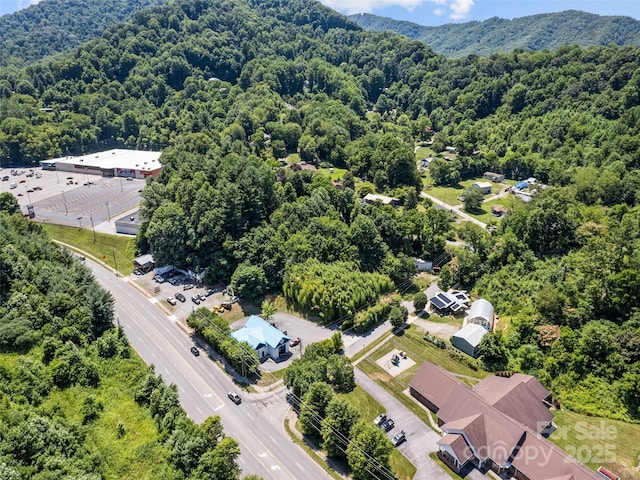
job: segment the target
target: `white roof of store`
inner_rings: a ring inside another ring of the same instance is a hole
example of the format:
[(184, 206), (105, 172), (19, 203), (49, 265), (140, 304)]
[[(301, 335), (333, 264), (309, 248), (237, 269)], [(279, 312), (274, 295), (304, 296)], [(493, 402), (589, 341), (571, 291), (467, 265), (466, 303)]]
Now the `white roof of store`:
[(97, 168), (113, 169), (117, 168), (135, 170), (155, 170), (162, 167), (159, 162), (159, 158), (162, 152), (154, 151), (133, 150), (123, 149), (115, 149), (79, 156), (73, 156), (61, 157), (46, 161), (48, 163), (52, 163), (56, 164), (61, 163), (76, 165), (82, 165)]

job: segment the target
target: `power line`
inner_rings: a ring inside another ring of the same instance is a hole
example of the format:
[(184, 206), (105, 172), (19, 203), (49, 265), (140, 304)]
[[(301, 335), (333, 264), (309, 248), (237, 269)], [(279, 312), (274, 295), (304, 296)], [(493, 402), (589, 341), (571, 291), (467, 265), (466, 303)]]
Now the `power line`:
[[(374, 465), (375, 469), (382, 473), (386, 479), (392, 480), (396, 479), (395, 475), (384, 465), (380, 464), (376, 459), (359, 447), (357, 447), (359, 451), (368, 462)], [(249, 353), (245, 344), (239, 343), (241, 353), (243, 362), (251, 364), (252, 357)], [(350, 440), (346, 437), (332, 425), (328, 424), (333, 434), (346, 445), (350, 445)], [(291, 390), (287, 395), (295, 401), (295, 405), (299, 408), (304, 401), (294, 393)], [(312, 419), (321, 424), (323, 419), (319, 414), (312, 410)], [(222, 328), (213, 322), (209, 322), (209, 326), (211, 326), (225, 336), (226, 334)], [(321, 428), (315, 422), (310, 423), (318, 432), (321, 436)], [(270, 372), (265, 371), (266, 375), (272, 377), (273, 380), (279, 380)], [(377, 480), (382, 478), (367, 469)], [(259, 367), (259, 362), (254, 360), (254, 365)], [(346, 454), (346, 450), (340, 448), (340, 450)], [(248, 360), (243, 356), (248, 353)], [(281, 394), (276, 392), (275, 395), (278, 396)], [(288, 401), (285, 395), (285, 401)], [(198, 311), (193, 313), (198, 313)]]

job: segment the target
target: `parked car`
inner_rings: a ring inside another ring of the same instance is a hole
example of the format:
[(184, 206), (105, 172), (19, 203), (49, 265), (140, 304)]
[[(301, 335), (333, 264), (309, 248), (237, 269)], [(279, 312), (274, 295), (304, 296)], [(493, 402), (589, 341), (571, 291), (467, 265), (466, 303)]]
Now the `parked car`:
[(238, 296), (234, 296), (231, 298), (231, 302), (234, 303), (235, 303), (239, 302), (239, 298)]
[(189, 284), (185, 284), (183, 287), (183, 290), (187, 290), (195, 288), (194, 287), (194, 285), (190, 283)]
[(131, 177), (127, 177), (127, 179), (125, 180), (129, 181), (133, 181), (133, 178)]
[(393, 420), (391, 419), (387, 419), (387, 420), (381, 423), (380, 426), (385, 432), (387, 432), (394, 428), (395, 424)]
[(198, 295), (195, 295), (191, 297), (192, 302), (199, 306), (200, 303), (200, 299)]
[(381, 413), (375, 418), (373, 422), (376, 426), (380, 426), (383, 422), (385, 422), (387, 418), (386, 415), (387, 414)]
[(290, 341), (290, 346), (293, 347), (297, 346), (300, 342), (300, 338), (298, 337), (297, 337)]
[(133, 273), (135, 274), (133, 275), (139, 276), (144, 275), (144, 272), (140, 271), (142, 270), (136, 269), (135, 269)]
[(181, 302), (183, 303), (186, 302), (186, 298), (183, 294), (178, 292), (178, 293), (175, 294), (175, 298)]
[(396, 435), (392, 438), (392, 444), (396, 447), (402, 443), (406, 440), (406, 434), (404, 430), (401, 431), (401, 432)]
[(199, 356), (200, 354), (200, 352), (197, 347), (193, 346), (190, 349), (191, 353), (195, 356)]
[(3, 176), (2, 179), (2, 181), (7, 181), (9, 180), (9, 176)]
[(198, 296), (202, 302), (206, 300), (206, 296), (205, 293), (200, 293)]
[(241, 403), (241, 398), (237, 393), (233, 392), (229, 392), (228, 395), (229, 399), (231, 399), (237, 405)]
[(164, 277), (160, 275), (155, 275), (153, 279), (157, 282), (160, 283), (164, 283), (166, 281)]
[(205, 295), (206, 297), (210, 296), (216, 292), (214, 290), (210, 288), (205, 291)]
[(177, 303), (175, 298), (171, 296), (166, 299), (166, 300), (170, 305), (175, 306), (176, 304)]

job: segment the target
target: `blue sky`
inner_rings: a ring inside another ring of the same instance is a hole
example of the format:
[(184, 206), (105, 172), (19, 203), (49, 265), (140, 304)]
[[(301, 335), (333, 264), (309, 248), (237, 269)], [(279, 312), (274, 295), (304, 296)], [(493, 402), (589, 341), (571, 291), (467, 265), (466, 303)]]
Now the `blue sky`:
[[(555, 12), (571, 9), (581, 10), (602, 15), (623, 15), (640, 19), (640, 0), (319, 0), (323, 3), (343, 13), (356, 13), (367, 12), (402, 20), (406, 20), (425, 25), (439, 25), (452, 22), (461, 22), (473, 20), (483, 20), (496, 16), (509, 19), (533, 14)], [(0, 15), (12, 13), (40, 0), (0, 0)]]
[(324, 4), (343, 13), (358, 13), (365, 12), (393, 18), (399, 20), (405, 20), (424, 25), (433, 26), (452, 22), (479, 21), (494, 17), (510, 19), (534, 14), (556, 12), (572, 9), (584, 11), (601, 15), (622, 15), (640, 19), (640, 0), (319, 0)]

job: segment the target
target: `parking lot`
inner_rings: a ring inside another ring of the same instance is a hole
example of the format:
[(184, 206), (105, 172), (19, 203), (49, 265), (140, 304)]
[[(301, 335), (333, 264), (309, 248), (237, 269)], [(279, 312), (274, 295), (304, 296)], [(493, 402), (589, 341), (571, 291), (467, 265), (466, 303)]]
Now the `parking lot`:
[[(17, 168), (18, 175), (11, 175), (11, 168), (3, 168), (0, 172), (0, 177), (9, 179), (0, 181), (0, 192), (10, 192), (16, 197), (23, 213), (27, 213), (27, 205), (32, 204), (35, 212), (34, 221), (79, 227), (89, 229), (93, 226), (97, 230), (115, 234), (114, 220), (138, 208), (141, 200), (140, 193), (146, 182), (141, 179), (126, 180), (120, 177), (105, 177), (67, 172), (43, 170), (39, 168)], [(16, 188), (10, 188), (13, 183)]]

